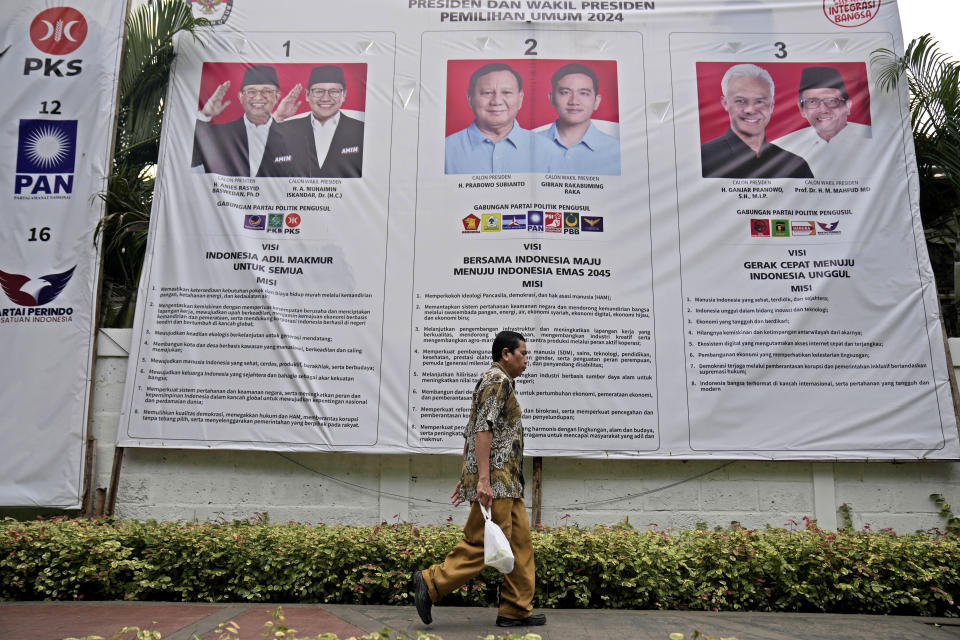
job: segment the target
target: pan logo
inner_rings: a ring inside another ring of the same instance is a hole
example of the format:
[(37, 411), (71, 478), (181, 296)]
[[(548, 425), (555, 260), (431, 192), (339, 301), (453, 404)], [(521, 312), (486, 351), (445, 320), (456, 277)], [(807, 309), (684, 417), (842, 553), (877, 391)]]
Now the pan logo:
[(21, 198), (36, 197), (67, 197), (72, 193), (77, 143), (77, 120), (47, 120), (31, 119), (20, 120), (15, 183), (15, 195)]

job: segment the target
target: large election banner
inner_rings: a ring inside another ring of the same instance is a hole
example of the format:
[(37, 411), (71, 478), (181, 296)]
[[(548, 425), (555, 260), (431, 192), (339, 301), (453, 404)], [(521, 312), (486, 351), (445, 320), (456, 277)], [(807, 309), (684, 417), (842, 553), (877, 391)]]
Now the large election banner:
[(0, 32), (0, 77), (9, 91), (3, 104), (0, 164), (3, 223), (0, 227), (0, 332), (4, 354), (0, 377), (0, 432), (6, 456), (0, 468), (0, 505), (80, 507), (85, 430), (88, 412), (99, 254), (93, 237), (104, 203), (95, 195), (105, 189), (109, 169), (120, 47), (126, 3), (73, 0), (62, 2), (33, 0), (6, 4)]
[(215, 22), (201, 44), (182, 38), (169, 94), (148, 258), (142, 281), (126, 400), (117, 438), (121, 446), (460, 453), (473, 385), (488, 363), (491, 337), (502, 328), (526, 335), (532, 362), (517, 387), (525, 411), (528, 453), (557, 456), (812, 459), (911, 459), (960, 457), (933, 279), (919, 221), (915, 168), (905, 94), (879, 91), (869, 58), (879, 47), (903, 51), (896, 3), (889, 0), (784, 2), (372, 0), (333, 3), (232, 1), (194, 2), (194, 12)]

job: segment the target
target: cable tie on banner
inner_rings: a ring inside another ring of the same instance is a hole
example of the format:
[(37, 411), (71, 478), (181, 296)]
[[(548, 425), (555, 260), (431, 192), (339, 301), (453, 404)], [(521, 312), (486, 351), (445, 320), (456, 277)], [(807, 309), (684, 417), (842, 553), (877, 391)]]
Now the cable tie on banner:
[(832, 44), (836, 51), (840, 52), (844, 52), (847, 48), (851, 40), (844, 38), (839, 38), (834, 40), (833, 40)]
[[(413, 96), (416, 89), (416, 85), (411, 85), (398, 89), (398, 97), (399, 95), (404, 111), (408, 108)], [(406, 93), (406, 97), (404, 97), (404, 93)]]
[(661, 124), (667, 120), (667, 115), (670, 111), (671, 101), (661, 101), (663, 102), (650, 103), (649, 107)]

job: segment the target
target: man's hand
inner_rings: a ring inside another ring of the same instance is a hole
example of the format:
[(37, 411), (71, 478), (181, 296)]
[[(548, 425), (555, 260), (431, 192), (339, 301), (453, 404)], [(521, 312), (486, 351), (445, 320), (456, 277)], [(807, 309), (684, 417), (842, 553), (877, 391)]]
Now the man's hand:
[(298, 82), (278, 104), (273, 113), (273, 117), (276, 122), (282, 122), (296, 114), (301, 103), (298, 99), (302, 89), (302, 85)]
[(217, 116), (232, 102), (228, 101), (224, 102), (223, 99), (230, 85), (230, 81), (226, 81), (218, 86), (214, 92), (204, 105), (201, 111), (203, 115), (209, 118), (213, 118)]
[(491, 508), (493, 500), (493, 491), (489, 479), (484, 479), (482, 478), (478, 480), (476, 492), (478, 502), (485, 507)]
[(463, 503), (463, 499), (461, 496), (462, 481), (458, 481), (458, 482), (453, 492), (450, 497), (452, 505), (456, 507)]

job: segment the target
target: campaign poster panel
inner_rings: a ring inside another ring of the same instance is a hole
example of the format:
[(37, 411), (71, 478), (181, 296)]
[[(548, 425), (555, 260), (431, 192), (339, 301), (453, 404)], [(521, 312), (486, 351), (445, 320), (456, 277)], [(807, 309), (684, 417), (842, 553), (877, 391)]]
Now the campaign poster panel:
[(247, 33), (242, 53), (229, 38), (207, 37), (202, 45), (183, 39), (167, 111), (148, 263), (142, 281), (143, 311), (137, 322), (128, 380), (135, 386), (119, 429), (124, 442), (159, 438), (182, 447), (212, 441), (230, 446), (323, 448), (374, 446), (378, 439), (378, 408), (388, 205), (389, 156), (369, 150), (368, 142), (389, 138), (394, 41), (391, 33)]
[[(447, 87), (442, 100), (421, 102), (414, 286), (415, 300), (408, 443), (418, 446), (448, 448), (459, 446), (469, 410), (469, 389), (490, 354), (488, 343), (498, 327), (508, 324), (527, 337), (531, 361), (528, 374), (517, 380), (529, 421), (527, 447), (554, 452), (616, 449), (653, 452), (659, 445), (650, 240), (650, 213), (646, 195), (647, 157), (643, 120), (632, 118), (643, 103), (643, 77), (633, 72), (625, 83), (623, 70), (643, 61), (643, 40), (637, 33), (605, 33), (608, 43), (601, 56), (592, 34), (504, 31), (424, 34), (421, 67), (424, 85)], [(518, 58), (535, 38), (538, 56)], [(483, 42), (483, 47), (463, 47), (462, 42)]]
[(878, 47), (902, 51), (896, 3), (687, 2), (505, 3), (359, 0), (330, 9), (305, 0), (280, 3), (194, 3), (194, 12), (214, 20), (201, 45), (181, 38), (168, 103), (147, 265), (143, 277), (119, 443), (128, 446), (460, 454), (473, 386), (490, 363), (491, 340), (499, 329), (516, 329), (527, 337), (531, 365), (517, 381), (528, 455), (635, 458), (844, 459), (960, 458), (933, 280), (920, 223), (906, 91), (880, 91), (869, 58)]
[[(911, 209), (897, 94), (879, 90), (866, 59), (878, 48), (893, 48), (891, 39), (881, 34), (849, 35), (842, 53), (821, 36), (778, 34), (779, 46), (747, 33), (739, 36), (740, 52), (719, 51), (715, 34), (676, 34), (670, 39), (674, 95), (678, 104), (695, 105), (674, 120), (678, 153), (699, 158), (699, 163), (678, 163), (678, 198), (690, 444), (694, 450), (728, 450), (917, 452), (944, 449), (956, 435), (952, 420), (940, 418), (947, 396), (932, 356), (940, 335), (930, 331), (929, 319), (938, 313), (932, 287), (923, 287), (923, 272), (930, 270), (916, 250), (924, 238), (908, 213)], [(825, 411), (840, 418), (833, 429), (823, 418)]]
[(121, 32), (126, 2), (101, 3), (80, 0), (63, 5), (32, 1), (6, 6), (0, 40), (6, 48), (0, 60), (0, 75), (8, 90), (4, 106), (0, 172), (4, 177), (0, 191), (4, 215), (0, 233), (0, 338), (4, 346), (4, 364), (0, 371), (0, 435), (7, 453), (0, 469), (0, 505), (78, 508), (81, 502), (84, 443), (90, 388), (98, 257), (94, 234), (104, 203), (97, 195), (105, 189), (113, 130)]

